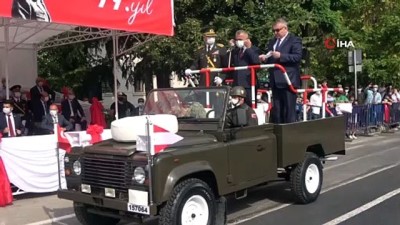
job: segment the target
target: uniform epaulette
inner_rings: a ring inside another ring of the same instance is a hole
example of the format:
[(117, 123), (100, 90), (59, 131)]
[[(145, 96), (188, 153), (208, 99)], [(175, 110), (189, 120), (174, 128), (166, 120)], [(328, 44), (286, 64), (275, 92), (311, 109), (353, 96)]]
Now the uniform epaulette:
[(203, 47), (204, 49), (204, 46), (200, 46), (199, 48), (198, 46), (198, 50), (202, 49)]
[(219, 43), (217, 43), (217, 46), (220, 47), (224, 47), (224, 45)]

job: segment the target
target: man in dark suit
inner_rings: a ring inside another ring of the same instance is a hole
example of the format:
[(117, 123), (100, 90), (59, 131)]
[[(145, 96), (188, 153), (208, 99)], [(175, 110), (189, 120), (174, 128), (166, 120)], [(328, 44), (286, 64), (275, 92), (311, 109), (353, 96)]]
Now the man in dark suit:
[(3, 137), (12, 137), (21, 136), (23, 131), (23, 127), (20, 116), (17, 114), (15, 114), (11, 111), (13, 111), (13, 102), (10, 100), (5, 100), (3, 104), (3, 112), (0, 116), (0, 129), (3, 135)]
[(75, 128), (75, 124), (80, 124), (82, 130), (86, 130), (87, 123), (86, 121), (84, 112), (82, 107), (76, 98), (74, 93), (71, 89), (68, 92), (68, 98), (62, 101), (61, 106), (62, 114), (68, 121), (72, 123)]
[(51, 104), (49, 114), (44, 115), (41, 124), (41, 128), (45, 130), (49, 133), (51, 134), (54, 133), (54, 124), (59, 124), (59, 125), (63, 131), (68, 131), (72, 130), (73, 126), (64, 116), (58, 113), (58, 109), (57, 105), (53, 104)]
[(30, 89), (31, 100), (34, 101), (34, 100), (38, 100), (42, 97), (42, 93), (45, 92), (48, 94), (51, 101), (52, 102), (54, 102), (55, 98), (55, 92), (52, 90), (46, 85), (45, 86), (45, 81), (43, 78), (39, 77), (36, 80), (36, 85)]
[[(243, 66), (247, 66), (260, 64), (259, 57), (259, 50), (257, 47), (253, 46), (250, 40), (247, 32), (243, 30), (238, 30), (235, 36), (235, 40), (231, 40), (231, 45), (235, 44), (237, 46), (232, 50), (231, 57), (231, 66), (236, 67)], [(252, 95), (256, 96), (256, 93), (251, 93), (251, 70), (239, 70), (232, 73), (233, 82), (233, 86), (241, 86), (245, 88), (246, 92), (246, 97), (245, 101), (247, 105), (252, 106)]]
[[(213, 29), (211, 29), (206, 31), (203, 35), (204, 45), (198, 48), (192, 65), (189, 70), (188, 68), (185, 72), (186, 75), (190, 75), (191, 70), (199, 70), (203, 68), (218, 68), (227, 67), (227, 50), (223, 44), (216, 43), (215, 40), (217, 36)], [(219, 73), (214, 72), (210, 74), (210, 81), (209, 85), (211, 86), (216, 85), (220, 85), (225, 77), (224, 75)], [(206, 86), (206, 74), (200, 74), (199, 86)]]
[[(273, 26), (274, 38), (270, 40), (267, 46), (268, 55), (261, 55), (260, 60), (269, 64), (280, 64), (285, 68), (291, 82), (295, 88), (301, 88), (300, 65), (302, 57), (302, 39), (290, 33), (289, 34), (287, 23), (284, 19), (278, 19)], [(291, 123), (296, 121), (296, 94), (290, 91), (288, 84), (283, 73), (278, 69), (272, 67), (269, 71), (270, 75), (270, 84), (272, 91), (273, 105), (271, 118), (273, 123)]]
[[(49, 113), (49, 105), (50, 105), (48, 93), (44, 91), (41, 94), (41, 98), (39, 99), (32, 100), (30, 103), (30, 108), (33, 115), (34, 128), (36, 129), (40, 129), (43, 116), (44, 116)], [(38, 134), (36, 131), (32, 130), (32, 132)]]

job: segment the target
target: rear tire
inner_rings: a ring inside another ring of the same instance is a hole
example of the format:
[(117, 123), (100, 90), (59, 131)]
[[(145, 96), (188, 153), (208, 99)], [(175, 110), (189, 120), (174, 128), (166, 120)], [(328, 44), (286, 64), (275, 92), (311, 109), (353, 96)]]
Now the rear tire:
[(87, 207), (88, 206), (81, 204), (73, 202), (75, 203), (73, 205), (76, 217), (78, 220), (82, 225), (115, 225), (119, 223), (120, 219), (113, 218), (99, 215), (88, 212)]
[(304, 160), (300, 163), (292, 170), (291, 175), (291, 189), (295, 196), (296, 202), (302, 204), (307, 204), (315, 201), (318, 197), (320, 193), (322, 185), (323, 177), (322, 163), (319, 158), (316, 154), (310, 152), (306, 152)]
[(217, 208), (215, 196), (211, 188), (203, 180), (192, 178), (183, 181), (175, 186), (170, 198), (162, 208), (160, 212), (159, 225), (216, 225), (216, 220)]

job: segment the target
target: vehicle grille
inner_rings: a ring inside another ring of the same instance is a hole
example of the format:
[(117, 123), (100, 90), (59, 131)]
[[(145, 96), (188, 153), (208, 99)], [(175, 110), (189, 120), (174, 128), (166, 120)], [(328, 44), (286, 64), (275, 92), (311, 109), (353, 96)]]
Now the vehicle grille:
[(128, 188), (130, 184), (133, 173), (132, 169), (131, 162), (125, 160), (119, 159), (98, 158), (90, 157), (83, 157), (82, 162), (82, 181), (84, 184), (88, 184), (95, 188), (113, 188), (121, 192), (127, 192)]

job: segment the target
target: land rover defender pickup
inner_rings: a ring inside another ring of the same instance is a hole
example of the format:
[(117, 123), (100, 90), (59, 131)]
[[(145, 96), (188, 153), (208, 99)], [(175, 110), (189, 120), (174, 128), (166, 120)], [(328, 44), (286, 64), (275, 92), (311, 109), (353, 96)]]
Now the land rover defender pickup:
[[(287, 124), (274, 124), (268, 123), (255, 126), (243, 126), (232, 128), (225, 128), (226, 115), (229, 108), (229, 87), (200, 88), (154, 89), (148, 95), (144, 110), (147, 115), (167, 114), (176, 115), (179, 129), (176, 134), (184, 138), (180, 141), (169, 146), (161, 152), (153, 156), (144, 151), (138, 151), (135, 141), (123, 142), (110, 139), (85, 147), (76, 147), (64, 157), (64, 167), (66, 174), (67, 189), (58, 190), (59, 198), (72, 200), (77, 220), (86, 225), (112, 225), (124, 220), (141, 223), (148, 218), (157, 217), (160, 225), (218, 225), (226, 223), (226, 196), (233, 195), (238, 198), (246, 196), (249, 188), (283, 178), (290, 183), (291, 189), (298, 203), (305, 204), (315, 201), (320, 194), (323, 178), (323, 164), (332, 154), (345, 154), (345, 121), (341, 116)], [(206, 99), (209, 99), (210, 108), (207, 108)], [(132, 130), (139, 128), (132, 125)]]

